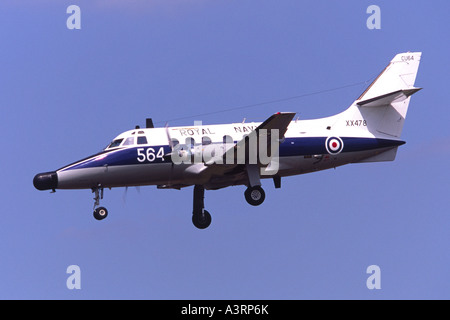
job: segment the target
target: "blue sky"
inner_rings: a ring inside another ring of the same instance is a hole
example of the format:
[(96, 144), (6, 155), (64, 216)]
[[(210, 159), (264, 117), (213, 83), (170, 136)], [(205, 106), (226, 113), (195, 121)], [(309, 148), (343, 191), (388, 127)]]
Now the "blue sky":
[[(86, 1), (2, 1), (0, 5), (0, 122), (3, 134), (0, 241), (0, 299), (450, 299), (449, 212), (448, 208), (450, 137), (447, 86), (449, 82), (448, 1), (357, 1), (231, 0)], [(205, 204), (214, 221), (207, 230), (197, 230), (191, 223), (192, 189), (158, 190), (154, 187), (130, 188), (124, 201), (124, 189), (106, 190), (102, 204), (110, 210), (108, 218), (100, 222), (92, 219), (93, 196), (89, 190), (46, 192), (35, 191), (31, 181), (36, 173), (55, 169), (103, 149), (119, 133), (145, 123), (145, 117), (152, 117), (156, 125), (184, 125), (200, 119), (206, 124), (247, 121), (262, 121), (276, 111), (295, 111), (302, 120), (328, 116), (346, 109), (365, 88), (365, 84), (348, 85), (372, 80), (399, 51), (423, 51), (416, 86), (425, 88), (412, 98), (402, 137), (407, 143), (399, 149), (395, 162), (350, 165), (326, 171), (283, 179), (281, 189), (274, 189), (272, 181), (263, 181), (267, 199), (260, 207), (251, 207), (244, 201), (244, 186), (206, 192)], [(342, 87), (347, 88), (296, 99), (202, 116), (196, 115)], [(81, 30), (66, 29), (67, 7), (74, 3), (81, 8)], [(381, 8), (381, 30), (368, 30), (366, 8), (373, 3)], [(69, 290), (66, 286), (68, 265), (79, 265), (81, 272), (81, 290)], [(368, 290), (366, 267), (377, 264), (381, 271), (381, 290)]]

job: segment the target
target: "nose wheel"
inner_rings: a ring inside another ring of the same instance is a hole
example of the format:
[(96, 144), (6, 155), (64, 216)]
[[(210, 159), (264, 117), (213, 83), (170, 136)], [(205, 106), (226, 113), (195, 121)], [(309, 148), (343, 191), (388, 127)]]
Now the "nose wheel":
[(102, 207), (99, 207), (95, 209), (93, 213), (94, 218), (98, 220), (102, 220), (106, 218), (108, 214), (108, 212), (106, 208)]

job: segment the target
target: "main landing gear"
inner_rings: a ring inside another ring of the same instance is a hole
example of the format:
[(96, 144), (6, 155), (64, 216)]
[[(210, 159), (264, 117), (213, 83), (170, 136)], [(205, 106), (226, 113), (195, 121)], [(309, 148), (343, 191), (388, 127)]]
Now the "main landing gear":
[(248, 187), (244, 194), (246, 200), (250, 205), (257, 206), (263, 203), (265, 199), (265, 193), (261, 186), (260, 178), (259, 167), (255, 165), (246, 165), (246, 169), (248, 177)]
[(195, 185), (194, 187), (193, 208), (193, 212), (192, 221), (195, 227), (200, 229), (204, 229), (208, 227), (211, 223), (212, 219), (210, 213), (204, 209), (204, 187), (201, 185)]
[(104, 191), (103, 187), (99, 186), (98, 187), (92, 188), (92, 192), (95, 193), (94, 201), (95, 200), (94, 206), (94, 210), (93, 214), (94, 218), (98, 220), (102, 220), (106, 218), (108, 214), (107, 208), (103, 207), (99, 207), (100, 201), (100, 199), (103, 199), (103, 191)]
[[(195, 227), (199, 229), (205, 229), (210, 225), (212, 220), (211, 215), (208, 211), (204, 209), (204, 194), (205, 190), (203, 185), (195, 185), (194, 188), (193, 206), (193, 210), (192, 221)], [(263, 203), (265, 199), (265, 193), (261, 186), (258, 185), (253, 187), (249, 186), (244, 193), (246, 201), (253, 206), (257, 206)]]

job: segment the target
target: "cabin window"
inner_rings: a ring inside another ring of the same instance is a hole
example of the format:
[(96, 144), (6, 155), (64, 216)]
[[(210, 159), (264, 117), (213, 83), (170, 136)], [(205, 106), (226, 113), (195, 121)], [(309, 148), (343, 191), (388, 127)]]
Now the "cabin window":
[(108, 147), (108, 149), (110, 148), (114, 148), (119, 146), (123, 140), (124, 139), (116, 139), (115, 141), (114, 139)]
[(195, 140), (193, 138), (189, 137), (185, 139), (185, 143), (188, 147), (193, 148), (195, 144)]
[(128, 138), (123, 142), (123, 146), (132, 145), (134, 144), (134, 137), (130, 137)]
[(203, 136), (202, 139), (202, 145), (208, 145), (212, 143), (211, 139), (209, 137), (205, 136)]
[(179, 143), (179, 141), (177, 139), (173, 138), (171, 138), (172, 146), (174, 147), (178, 145)]
[(233, 139), (232, 137), (228, 135), (224, 135), (223, 138), (223, 144), (229, 144), (234, 143)]
[(137, 144), (141, 145), (142, 144), (147, 144), (147, 138), (144, 136), (138, 136), (137, 139)]

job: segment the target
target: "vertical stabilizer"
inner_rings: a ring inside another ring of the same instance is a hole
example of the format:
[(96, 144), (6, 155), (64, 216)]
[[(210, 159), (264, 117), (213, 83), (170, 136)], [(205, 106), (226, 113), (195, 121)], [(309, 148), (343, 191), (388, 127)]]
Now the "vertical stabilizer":
[(399, 90), (409, 89), (414, 87), (416, 77), (421, 57), (422, 52), (407, 52), (398, 54), (393, 58), (389, 64), (369, 86), (361, 95), (357, 100), (366, 100)]
[(398, 54), (394, 57), (388, 65), (357, 99), (348, 110), (343, 113), (341, 124), (343, 126), (354, 134), (354, 130), (366, 130), (378, 137), (387, 138), (400, 138), (410, 101), (411, 95), (421, 89), (414, 87), (422, 52), (407, 52)]

